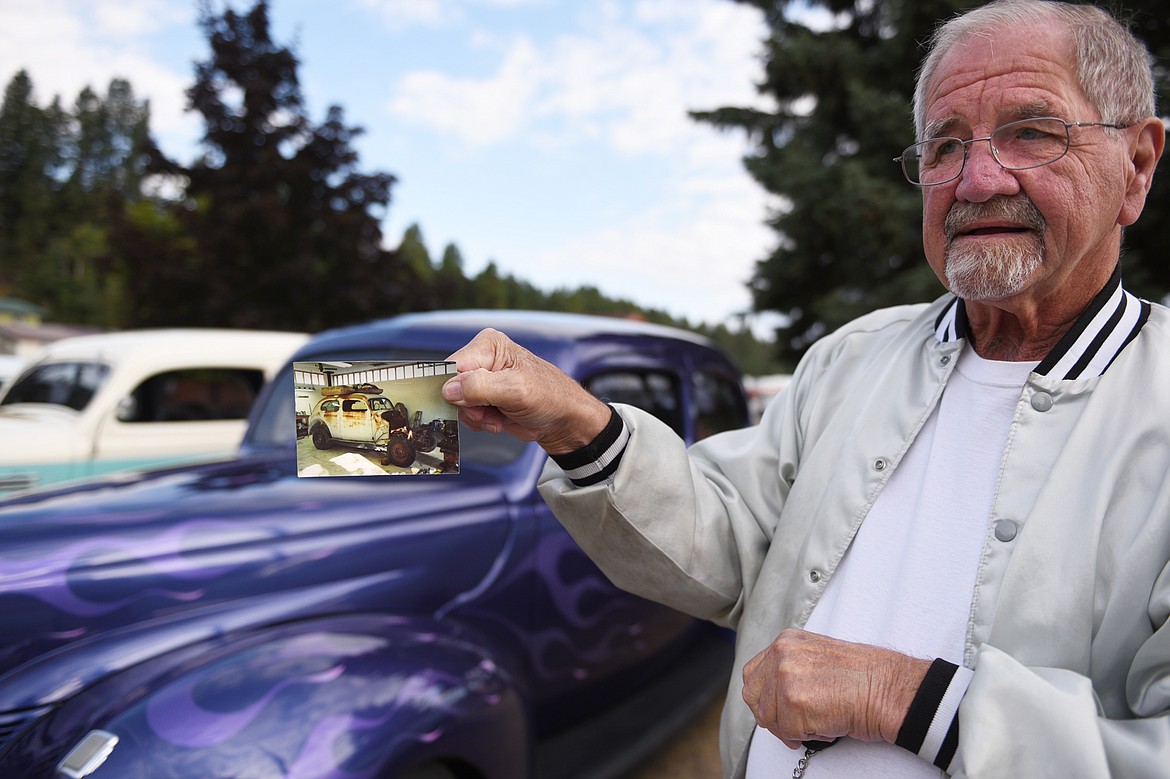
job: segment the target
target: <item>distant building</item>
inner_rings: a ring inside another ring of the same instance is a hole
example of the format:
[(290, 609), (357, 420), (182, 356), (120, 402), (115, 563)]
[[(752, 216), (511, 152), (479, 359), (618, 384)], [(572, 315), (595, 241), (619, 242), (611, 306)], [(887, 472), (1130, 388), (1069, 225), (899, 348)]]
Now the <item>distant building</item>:
[(37, 325), (42, 323), (46, 310), (40, 306), (21, 300), (10, 298), (0, 298), (0, 324), (6, 324), (14, 322), (20, 322)]
[(99, 332), (101, 328), (77, 325), (69, 325), (43, 322), (46, 309), (28, 302), (11, 298), (0, 298), (0, 355), (13, 355), (24, 360), (29, 359), (39, 352), (45, 344), (70, 336)]

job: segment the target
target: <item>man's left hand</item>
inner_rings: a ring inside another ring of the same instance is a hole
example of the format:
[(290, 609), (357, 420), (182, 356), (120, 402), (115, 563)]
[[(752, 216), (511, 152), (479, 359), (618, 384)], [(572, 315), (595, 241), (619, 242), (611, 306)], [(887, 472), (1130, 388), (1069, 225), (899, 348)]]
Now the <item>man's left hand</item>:
[(931, 661), (915, 658), (885, 648), (848, 642), (798, 629), (788, 629), (745, 665), (743, 696), (759, 723), (792, 749), (799, 748), (802, 741), (829, 741), (845, 735), (862, 740), (894, 742)]

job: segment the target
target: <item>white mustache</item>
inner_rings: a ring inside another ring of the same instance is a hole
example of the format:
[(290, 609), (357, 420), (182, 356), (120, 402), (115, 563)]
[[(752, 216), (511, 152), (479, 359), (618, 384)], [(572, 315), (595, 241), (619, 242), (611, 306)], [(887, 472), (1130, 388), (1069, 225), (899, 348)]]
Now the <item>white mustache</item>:
[(1012, 197), (997, 196), (983, 203), (957, 202), (951, 207), (944, 221), (944, 231), (948, 242), (952, 240), (969, 224), (981, 219), (996, 219), (1019, 224), (1036, 231), (1043, 231), (1046, 226), (1046, 221), (1037, 207), (1026, 195), (1020, 194)]

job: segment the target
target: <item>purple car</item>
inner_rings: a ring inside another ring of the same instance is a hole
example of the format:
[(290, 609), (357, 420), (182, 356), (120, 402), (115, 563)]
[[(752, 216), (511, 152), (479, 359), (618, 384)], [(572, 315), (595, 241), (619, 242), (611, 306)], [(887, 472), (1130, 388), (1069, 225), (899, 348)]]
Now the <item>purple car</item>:
[[(621, 776), (680, 728), (726, 684), (732, 649), (727, 632), (619, 591), (606, 580), (556, 522), (534, 488), (546, 458), (540, 448), (503, 436), (460, 431), (460, 473), (443, 476), (298, 478), (292, 362), (260, 395), (238, 456), (230, 460), (86, 482), (0, 501), (0, 777), (154, 779), (398, 779), (504, 779)], [(299, 350), (291, 360), (441, 360), (486, 326), (493, 326), (570, 373), (598, 396), (647, 408), (689, 440), (748, 422), (740, 375), (720, 350), (689, 332), (614, 319), (538, 313), (486, 311), (417, 314), (321, 333)]]

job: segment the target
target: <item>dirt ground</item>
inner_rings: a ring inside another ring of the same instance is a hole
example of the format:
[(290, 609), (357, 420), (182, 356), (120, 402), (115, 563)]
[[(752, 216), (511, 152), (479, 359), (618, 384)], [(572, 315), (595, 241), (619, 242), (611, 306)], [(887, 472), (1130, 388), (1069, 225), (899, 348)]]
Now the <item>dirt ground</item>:
[(696, 720), (659, 753), (637, 770), (627, 775), (624, 779), (720, 779), (721, 771), (718, 749), (718, 725), (724, 697), (719, 694), (700, 714)]

